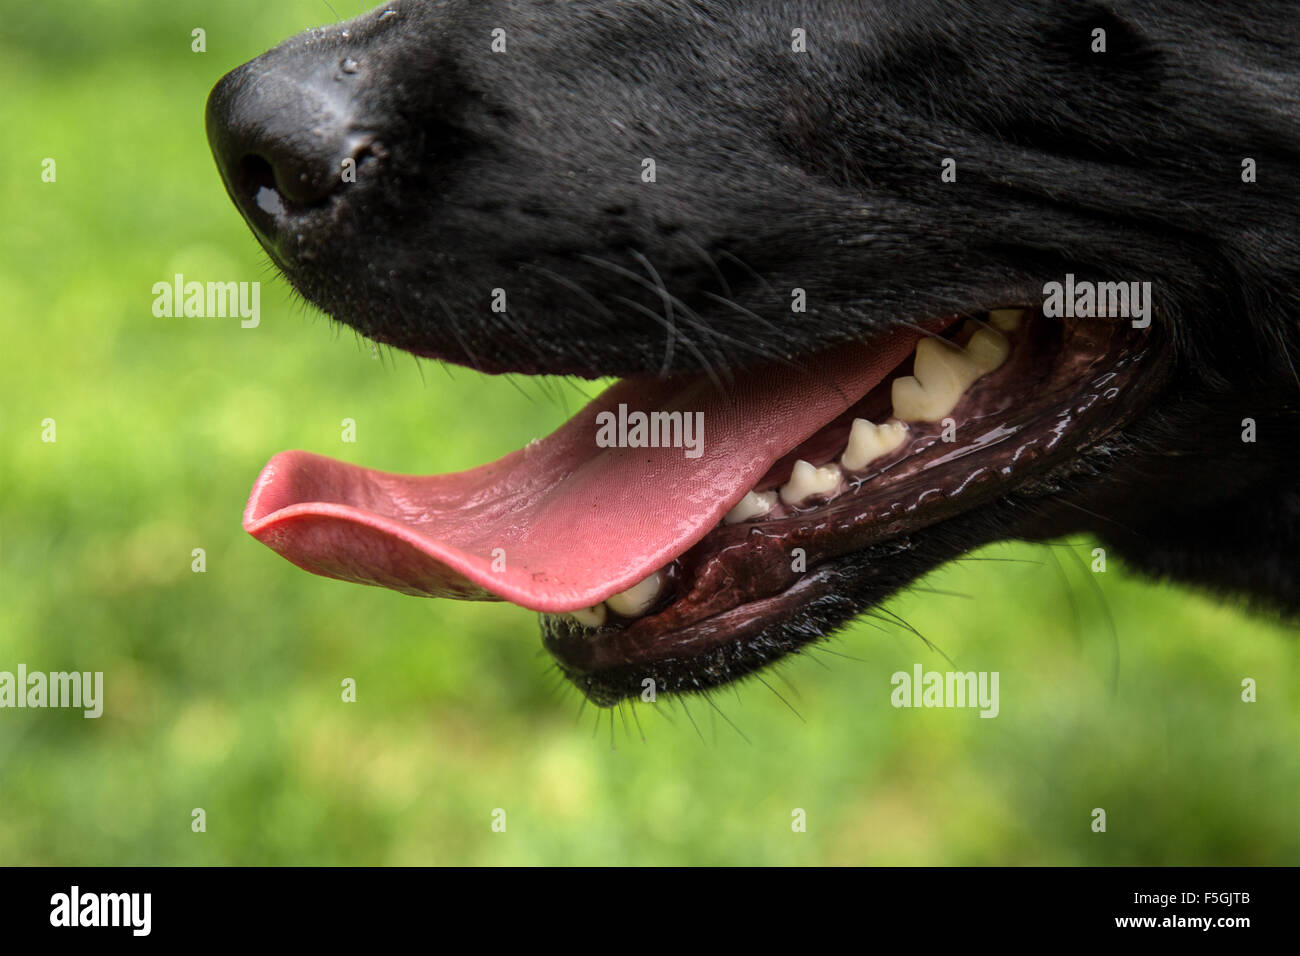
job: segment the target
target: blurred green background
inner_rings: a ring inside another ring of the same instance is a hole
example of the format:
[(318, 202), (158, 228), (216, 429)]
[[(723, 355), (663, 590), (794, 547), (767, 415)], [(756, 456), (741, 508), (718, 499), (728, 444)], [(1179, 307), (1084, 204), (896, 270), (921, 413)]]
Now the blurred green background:
[[(903, 628), (870, 621), (766, 678), (786, 702), (757, 682), (718, 696), (725, 721), (703, 701), (637, 706), (637, 716), (583, 709), (542, 656), (534, 615), (510, 606), (427, 601), (308, 576), (243, 534), (239, 518), (253, 479), (271, 453), (295, 446), (394, 471), (453, 471), (492, 459), (555, 427), (583, 400), (576, 385), (504, 381), (379, 352), (294, 302), (225, 196), (203, 138), (204, 97), (219, 75), (294, 32), (334, 20), (323, 0), (48, 0), (11, 6), (0, 24), (0, 126), (5, 132), (0, 268), (4, 360), (0, 391), (0, 669), (103, 670), (105, 716), (87, 721), (74, 711), (0, 710), (0, 864), (577, 864), (588, 863), (1077, 864), (1295, 863), (1300, 857), (1300, 685), (1294, 632), (1211, 600), (1128, 577), (1113, 556), (1107, 574), (1088, 572), (1090, 542), (992, 548), (932, 575), (923, 585), (965, 597), (915, 590), (890, 605), (964, 669), (1001, 672), (1001, 716), (987, 721), (965, 710), (895, 710), (888, 702), (893, 671), (949, 666)], [(150, 286), (179, 272), (198, 280), (264, 280), (261, 328), (244, 331), (234, 319), (155, 319)], [(357, 445), (340, 442), (342, 418), (358, 421)], [(1242, 678), (1258, 680), (1259, 702), (1240, 701)], [(358, 702), (340, 702), (340, 681), (356, 678)], [(207, 53), (190, 52), (192, 28), (207, 30)], [(206, 548), (207, 572), (191, 572), (191, 549)], [(1090, 830), (1092, 808), (1107, 810), (1107, 833)], [(791, 832), (792, 809), (807, 811), (807, 833)], [(57, 160), (57, 182), (41, 182), (43, 158)], [(57, 443), (41, 442), (44, 418), (57, 420)], [(207, 811), (206, 833), (190, 831), (194, 807)], [(507, 810), (507, 832), (491, 831), (493, 809)], [(334, 0), (344, 18), (360, 12), (358, 0)]]

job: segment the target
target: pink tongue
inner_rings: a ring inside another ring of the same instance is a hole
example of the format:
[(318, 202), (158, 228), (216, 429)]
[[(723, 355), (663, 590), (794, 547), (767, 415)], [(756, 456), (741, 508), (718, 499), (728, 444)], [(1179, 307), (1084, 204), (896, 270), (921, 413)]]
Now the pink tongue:
[[(447, 475), (412, 476), (378, 472), (301, 451), (282, 452), (268, 463), (254, 485), (243, 518), (245, 530), (295, 564), (324, 576), (387, 587), (410, 594), (480, 600), (498, 597), (535, 610), (556, 613), (588, 607), (640, 581), (687, 550), (710, 531), (775, 462), (866, 394), (909, 355), (917, 336), (907, 332), (873, 346), (853, 344), (816, 359), (806, 373), (781, 368), (740, 372), (725, 396), (700, 375), (620, 381), (548, 437), (482, 467)], [(617, 421), (621, 402), (629, 413), (661, 411), (703, 414), (703, 455), (690, 459), (687, 448), (598, 448), (598, 413), (611, 411)]]

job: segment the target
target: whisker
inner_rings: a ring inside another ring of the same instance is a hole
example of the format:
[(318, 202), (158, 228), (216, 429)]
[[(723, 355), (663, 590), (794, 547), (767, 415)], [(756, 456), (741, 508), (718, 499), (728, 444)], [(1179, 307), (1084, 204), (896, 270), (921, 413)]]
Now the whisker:
[(838, 651), (828, 647), (823, 644), (816, 648), (821, 652), (826, 653), (859, 663), (866, 664), (870, 663), (867, 659), (861, 658)]
[(640, 723), (636, 707), (636, 700), (629, 698), (629, 708), (632, 714), (634, 722), (637, 726), (637, 730), (642, 742), (645, 743), (646, 739), (643, 729)]
[(732, 253), (726, 250), (719, 249), (717, 255), (721, 258), (726, 258), (743, 269), (770, 294), (775, 294), (775, 290), (769, 282), (742, 260)]
[(954, 661), (941, 649), (936, 646), (917, 629), (895, 612), (887, 608), (881, 607), (876, 609), (895, 620), (903, 627), (920, 639), (925, 644), (927, 648), (939, 654), (952, 666), (956, 666)]
[(974, 595), (967, 593), (954, 591), (913, 585), (908, 590), (944, 596), (958, 597), (965, 599), (974, 599)]
[[(712, 340), (718, 340), (753, 353), (768, 361), (788, 362), (784, 357), (762, 346), (726, 334), (712, 327), (694, 310), (678, 297), (673, 294), (660, 282), (652, 282), (617, 264), (585, 254), (578, 258), (615, 273), (660, 296), (662, 300), (674, 306), (682, 319), (696, 331)], [(721, 352), (715, 342), (709, 342), (730, 380), (725, 353)], [(658, 274), (642, 254), (632, 249), (631, 254), (636, 257), (658, 278)], [(703, 295), (723, 301), (707, 291), (701, 291)], [(770, 324), (755, 316), (758, 321), (773, 328)], [(674, 322), (672, 327), (681, 335)], [(619, 297), (617, 301), (628, 301)]]
[(736, 733), (748, 744), (752, 744), (752, 742), (740, 729), (720, 708), (709, 693), (703, 691), (701, 694), (713, 709), (725, 722), (729, 724)]
[(679, 697), (683, 709), (700, 739), (702, 743), (707, 743), (698, 725), (689, 710), (684, 697)]
[(448, 325), (461, 348), (469, 358), (474, 369), (481, 372), (481, 366), (476, 356), (462, 335), (458, 324), (451, 310), (441, 296), (433, 293), (433, 296), (446, 316)]
[(797, 709), (787, 700), (758, 673), (754, 673), (752, 676), (766, 687), (802, 722), (807, 723)]
[(1113, 652), (1112, 665), (1110, 680), (1110, 688), (1112, 695), (1117, 694), (1120, 668), (1120, 643), (1118, 639), (1118, 632), (1116, 624), (1103, 590), (1096, 577), (1086, 565), (1076, 551), (1071, 548), (1068, 553), (1072, 556), (1084, 577), (1089, 583), (1096, 597), (1104, 615), (1111, 640)]
[[(658, 293), (659, 289), (630, 270), (613, 263), (588, 254), (582, 254), (577, 258), (590, 264), (616, 273), (642, 286)], [(678, 334), (675, 323), (673, 321), (671, 308), (665, 300), (665, 314), (661, 323), (665, 327), (669, 334), (665, 342), (664, 356), (660, 374), (667, 375), (672, 365), (676, 339)], [(630, 301), (617, 296), (617, 300), (625, 302)]]
[(1053, 501), (1054, 504), (1061, 504), (1075, 509), (1083, 513), (1103, 521), (1105, 521), (1145, 541), (1147, 537), (1142, 534), (1122, 523), (1102, 514), (1092, 511), (1065, 498), (1058, 498)]
[(922, 333), (924, 336), (938, 340), (950, 348), (955, 351), (963, 351), (962, 347), (955, 342), (939, 334), (924, 328), (917, 324), (906, 321), (900, 321), (898, 324), (909, 329)]
[[(688, 338), (682, 336), (683, 343), (686, 347), (697, 359), (715, 387), (721, 392), (725, 394), (726, 390), (708, 360)], [(663, 317), (647, 307), (620, 296), (615, 296), (615, 300), (627, 307), (646, 315), (654, 321), (664, 324)], [(670, 327), (671, 331), (680, 335), (679, 331)], [(667, 374), (665, 369), (662, 374)]]
[(535, 272), (563, 286), (581, 297), (590, 305), (599, 311), (607, 318), (614, 318), (614, 313), (578, 283), (547, 268), (530, 263), (524, 263), (519, 268)]
[(725, 295), (729, 297), (733, 294), (729, 283), (714, 259), (710, 256), (705, 248), (688, 235), (682, 234), (681, 239), (702, 257), (713, 273)]
[[(717, 295), (706, 290), (702, 290), (700, 294), (718, 303), (731, 308), (741, 313), (751, 320), (764, 326), (778, 336), (784, 337), (782, 330), (777, 326), (748, 309), (731, 300)], [(769, 351), (766, 356), (771, 360), (800, 371), (806, 371), (805, 367), (800, 363), (778, 353)]]
[(631, 250), (631, 254), (649, 273), (653, 282), (653, 286), (651, 290), (657, 292), (660, 297), (663, 306), (665, 319), (673, 333), (666, 346), (665, 363), (665, 371), (671, 364), (670, 359), (673, 341), (676, 337), (676, 326), (673, 309), (674, 297), (669, 294), (658, 272), (642, 254), (635, 250)]

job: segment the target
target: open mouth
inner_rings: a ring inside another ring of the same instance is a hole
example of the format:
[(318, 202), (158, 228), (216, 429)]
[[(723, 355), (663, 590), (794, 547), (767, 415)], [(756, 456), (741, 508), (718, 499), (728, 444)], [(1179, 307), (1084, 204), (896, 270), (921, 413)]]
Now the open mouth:
[(413, 476), (377, 472), (303, 452), (283, 452), (269, 462), (254, 486), (244, 517), (245, 529), (298, 566), (319, 574), (426, 596), (508, 601), (542, 612), (543, 641), (563, 670), (592, 701), (609, 706), (653, 686), (657, 694), (701, 690), (741, 677), (825, 635), (825, 613), (810, 617), (810, 609), (835, 601), (837, 567), (848, 557), (890, 543), (905, 549), (919, 532), (1021, 490), (1125, 422), (1140, 387), (1151, 341), (1117, 320), (1053, 320), (1030, 308), (1000, 308), (897, 330), (870, 342), (852, 343), (788, 366), (739, 369), (723, 386), (701, 374), (621, 380), (551, 435), (478, 469), (449, 475)]

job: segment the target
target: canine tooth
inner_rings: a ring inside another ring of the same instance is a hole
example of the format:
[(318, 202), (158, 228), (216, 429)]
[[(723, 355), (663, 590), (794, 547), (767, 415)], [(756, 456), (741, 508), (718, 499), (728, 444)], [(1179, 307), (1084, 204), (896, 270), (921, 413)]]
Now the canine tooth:
[(1000, 366), (1009, 353), (1010, 345), (1005, 336), (995, 330), (981, 327), (975, 329), (965, 348), (960, 349), (935, 338), (926, 338), (918, 342), (914, 362), (914, 375), (894, 379), (891, 395), (895, 417), (907, 421), (938, 421), (950, 414), (964, 393), (976, 380)]
[(637, 617), (644, 613), (658, 596), (663, 584), (663, 577), (660, 571), (656, 571), (633, 586), (606, 599), (608, 609), (625, 617)]
[(795, 461), (790, 480), (780, 488), (780, 498), (785, 504), (796, 505), (816, 495), (829, 495), (837, 489), (842, 477), (842, 470), (833, 463), (818, 468), (803, 459)]
[(764, 516), (770, 512), (777, 502), (777, 495), (775, 491), (758, 492), (750, 491), (723, 518), (724, 524), (734, 524)]
[(861, 470), (869, 463), (898, 448), (905, 439), (907, 430), (906, 425), (899, 421), (893, 420), (880, 424), (875, 424), (866, 419), (856, 418), (853, 422), (847, 446), (840, 460), (842, 467), (849, 471)]
[(1022, 322), (1027, 310), (1023, 309), (997, 309), (988, 311), (989, 323), (999, 332), (1008, 332), (1015, 331)]
[(602, 626), (606, 620), (606, 605), (602, 602), (591, 607), (567, 612), (569, 616), (585, 627), (594, 628)]

